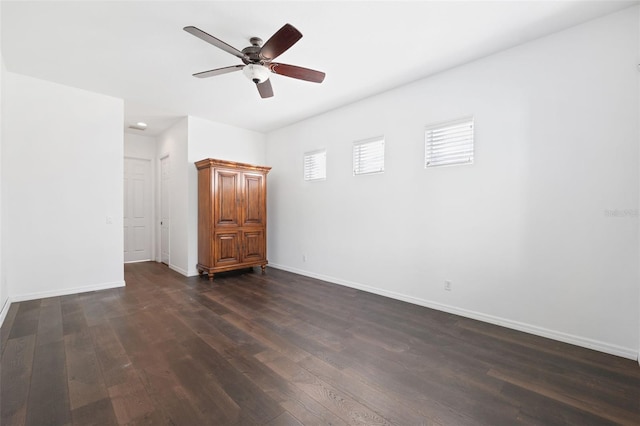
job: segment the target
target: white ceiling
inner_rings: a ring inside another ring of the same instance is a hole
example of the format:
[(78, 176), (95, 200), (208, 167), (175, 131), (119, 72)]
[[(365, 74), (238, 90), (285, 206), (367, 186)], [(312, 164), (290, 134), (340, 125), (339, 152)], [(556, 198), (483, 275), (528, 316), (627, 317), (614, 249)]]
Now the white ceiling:
[[(408, 1), (294, 1), (168, 1), (86, 1), (1, 2), (2, 54), (7, 70), (125, 99), (125, 127), (138, 121), (149, 122), (148, 134), (157, 134), (184, 115), (191, 115), (262, 132), (266, 132), (510, 47), (532, 40), (638, 3), (634, 1), (502, 1), (498, 2)], [(184, 26), (193, 25), (240, 49), (247, 47), (250, 36), (258, 36), (266, 40), (285, 23), (291, 23), (305, 36), (276, 61), (325, 71), (327, 76), (322, 84), (309, 83), (277, 75), (271, 76), (275, 97), (261, 100), (254, 85), (240, 72), (204, 79), (193, 78), (192, 73), (241, 63), (239, 59), (183, 31)]]

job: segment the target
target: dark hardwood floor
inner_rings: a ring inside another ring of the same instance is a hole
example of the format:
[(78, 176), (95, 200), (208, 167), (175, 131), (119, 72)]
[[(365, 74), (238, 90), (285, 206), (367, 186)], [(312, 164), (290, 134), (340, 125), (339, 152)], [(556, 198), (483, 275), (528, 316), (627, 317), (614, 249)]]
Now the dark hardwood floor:
[(217, 275), (213, 283), (200, 277), (186, 278), (155, 262), (125, 265), (126, 288), (30, 301), (12, 304), (1, 330), (1, 356), (0, 408), (2, 425), (113, 425), (117, 424), (176, 425), (491, 425), (572, 425), (640, 424), (640, 368), (636, 362), (533, 336), (273, 269), (265, 274), (253, 273)]

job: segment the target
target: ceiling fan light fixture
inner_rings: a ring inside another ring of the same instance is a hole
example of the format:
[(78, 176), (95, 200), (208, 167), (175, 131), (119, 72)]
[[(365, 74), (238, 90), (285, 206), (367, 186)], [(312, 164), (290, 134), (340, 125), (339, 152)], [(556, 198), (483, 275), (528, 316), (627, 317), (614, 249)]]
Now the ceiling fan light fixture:
[(146, 130), (147, 126), (147, 124), (143, 122), (137, 122), (137, 123), (129, 125), (129, 128), (132, 129), (143, 131)]
[(270, 70), (266, 67), (262, 65), (258, 64), (246, 64), (243, 69), (243, 73), (252, 81), (257, 84), (262, 83), (268, 79), (270, 75)]

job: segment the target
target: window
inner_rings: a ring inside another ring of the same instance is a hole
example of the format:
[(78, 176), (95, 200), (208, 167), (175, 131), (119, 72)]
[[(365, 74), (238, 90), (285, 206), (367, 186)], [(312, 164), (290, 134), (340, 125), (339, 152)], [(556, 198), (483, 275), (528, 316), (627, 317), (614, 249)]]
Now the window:
[(474, 155), (474, 122), (472, 117), (428, 126), (425, 130), (425, 168), (439, 166), (463, 164), (472, 164)]
[(384, 140), (383, 136), (378, 138), (365, 140), (353, 143), (353, 175), (381, 173), (384, 171)]
[(304, 153), (304, 180), (307, 181), (322, 180), (326, 179), (326, 149), (310, 152)]

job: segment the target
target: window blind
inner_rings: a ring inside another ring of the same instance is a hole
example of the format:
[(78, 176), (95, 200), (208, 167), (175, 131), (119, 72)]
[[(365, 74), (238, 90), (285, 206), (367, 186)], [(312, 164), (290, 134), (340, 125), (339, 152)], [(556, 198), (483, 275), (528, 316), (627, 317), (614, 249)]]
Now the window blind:
[(364, 141), (354, 142), (353, 149), (353, 175), (380, 173), (384, 171), (384, 138), (377, 138)]
[(326, 179), (326, 150), (317, 150), (319, 151), (308, 152), (304, 154), (304, 181), (322, 180)]
[(439, 166), (459, 164), (472, 164), (474, 157), (474, 122), (472, 117), (429, 126), (425, 128), (425, 168)]

